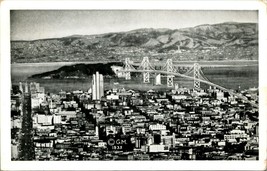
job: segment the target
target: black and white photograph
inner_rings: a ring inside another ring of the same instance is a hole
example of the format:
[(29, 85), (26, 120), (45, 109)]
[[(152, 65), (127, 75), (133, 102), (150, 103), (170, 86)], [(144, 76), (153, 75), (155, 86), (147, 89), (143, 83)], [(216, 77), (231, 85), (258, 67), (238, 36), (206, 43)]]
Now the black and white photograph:
[(151, 161), (150, 165), (162, 162), (177, 162), (213, 162), (260, 162), (266, 154), (260, 155), (266, 149), (260, 141), (265, 140), (266, 132), (260, 120), (265, 112), (260, 104), (264, 104), (261, 99), (266, 100), (263, 90), (267, 85), (260, 82), (261, 48), (260, 39), (260, 9), (186, 9), (132, 8), (52, 9), (12, 9), (8, 10), (9, 20), (9, 64), (9, 71), (4, 74), (10, 75), (6, 81), (10, 86), (6, 90), (10, 95), (5, 102), (8, 113), (4, 113), (9, 131), (7, 159), (11, 162), (69, 162), (98, 162), (98, 163), (126, 161), (131, 162), (136, 161), (140, 162)]

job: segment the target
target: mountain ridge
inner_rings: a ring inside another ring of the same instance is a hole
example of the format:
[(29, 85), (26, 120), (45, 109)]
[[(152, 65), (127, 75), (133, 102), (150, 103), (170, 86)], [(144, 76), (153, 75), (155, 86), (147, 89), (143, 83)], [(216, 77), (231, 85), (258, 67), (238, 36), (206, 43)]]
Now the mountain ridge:
[(11, 41), (11, 62), (47, 62), (70, 61), (98, 61), (113, 60), (120, 61), (127, 57), (137, 61), (142, 59), (143, 56), (150, 56), (157, 60), (162, 60), (171, 57), (178, 61), (181, 60), (235, 60), (239, 59), (254, 60), (258, 60), (258, 28), (257, 23), (246, 23), (227, 22), (215, 24), (205, 24), (192, 27), (178, 29), (158, 28), (143, 28), (122, 32), (115, 32), (90, 35), (75, 35), (59, 38), (40, 39), (29, 41)]

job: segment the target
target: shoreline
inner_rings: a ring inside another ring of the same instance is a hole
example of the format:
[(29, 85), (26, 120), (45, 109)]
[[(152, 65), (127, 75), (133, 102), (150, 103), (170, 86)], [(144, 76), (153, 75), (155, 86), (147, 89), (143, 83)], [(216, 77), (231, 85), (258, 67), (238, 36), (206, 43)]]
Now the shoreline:
[[(120, 62), (124, 62), (122, 61), (67, 61), (63, 62), (46, 62), (30, 63), (32, 62), (26, 63), (11, 63), (11, 65), (61, 65), (74, 64), (78, 64), (82, 63), (89, 64), (106, 63)], [(218, 61), (220, 60), (217, 60), (213, 61), (173, 61), (174, 64), (181, 63), (197, 63), (195, 62), (202, 63), (210, 63), (211, 66), (213, 62), (214, 63), (231, 63), (228, 65), (234, 65), (233, 62), (242, 62), (247, 63), (251, 62), (256, 63), (256, 61), (258, 65), (259, 60), (226, 60)], [(165, 61), (158, 61), (154, 62), (154, 61), (151, 63), (160, 63)]]

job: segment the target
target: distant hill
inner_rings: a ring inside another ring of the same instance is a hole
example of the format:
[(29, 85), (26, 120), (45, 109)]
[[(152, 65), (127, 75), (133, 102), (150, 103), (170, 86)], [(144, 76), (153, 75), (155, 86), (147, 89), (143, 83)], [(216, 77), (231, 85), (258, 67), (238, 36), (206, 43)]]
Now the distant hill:
[(120, 32), (95, 35), (76, 35), (60, 38), (45, 39), (29, 41), (11, 41), (11, 58), (12, 62), (45, 62), (68, 61), (120, 61), (129, 56), (133, 60), (141, 60), (143, 56), (149, 56), (157, 60), (164, 60), (171, 57), (178, 61), (181, 60), (229, 60), (244, 59), (249, 60), (254, 59), (258, 59), (258, 24), (254, 23), (245, 23), (227, 22), (227, 23), (199, 25), (195, 27), (178, 29), (173, 30), (165, 28), (158, 29), (148, 28), (139, 29), (126, 32)]
[(105, 76), (115, 76), (115, 74), (111, 68), (111, 66), (115, 65), (118, 66), (122, 66), (122, 63), (118, 62), (111, 62), (113, 63), (108, 63), (104, 64), (100, 63), (92, 64), (77, 64), (68, 66), (64, 66), (56, 70), (51, 71), (33, 75), (29, 78), (34, 78), (53, 79), (64, 79), (68, 78), (72, 79), (83, 78), (89, 78), (87, 77), (96, 73), (96, 71), (97, 71)]

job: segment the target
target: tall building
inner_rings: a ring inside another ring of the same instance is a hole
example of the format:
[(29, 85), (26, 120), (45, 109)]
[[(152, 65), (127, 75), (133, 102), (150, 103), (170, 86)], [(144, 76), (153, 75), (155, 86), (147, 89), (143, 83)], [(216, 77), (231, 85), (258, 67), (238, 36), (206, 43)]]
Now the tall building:
[(161, 74), (157, 74), (155, 78), (155, 85), (161, 85)]
[(177, 83), (175, 83), (175, 90), (178, 90), (179, 88), (179, 84)]
[(28, 93), (28, 83), (26, 81), (25, 86), (25, 93)]
[(103, 95), (104, 97), (104, 86), (103, 75), (101, 74), (98, 73), (100, 72), (96, 72), (96, 74), (93, 74), (92, 85), (92, 100), (100, 100)]
[(95, 128), (95, 136), (98, 137), (99, 137), (99, 129), (97, 125)]
[(23, 94), (23, 86), (21, 82), (19, 82), (19, 89)]
[(177, 53), (182, 53), (181, 49), (180, 51), (180, 46), (178, 44), (177, 48), (178, 48), (176, 52)]

